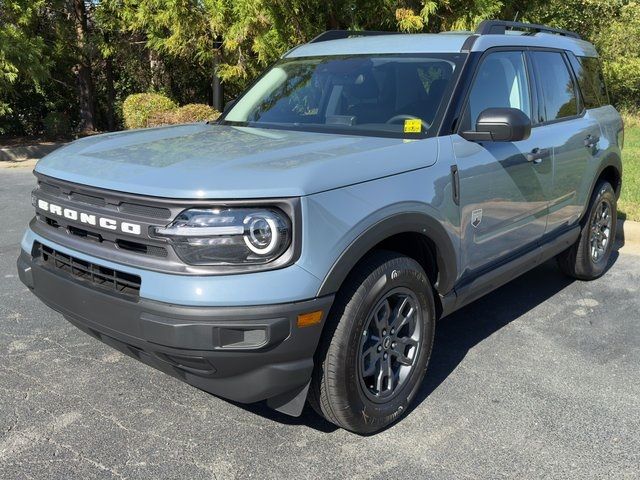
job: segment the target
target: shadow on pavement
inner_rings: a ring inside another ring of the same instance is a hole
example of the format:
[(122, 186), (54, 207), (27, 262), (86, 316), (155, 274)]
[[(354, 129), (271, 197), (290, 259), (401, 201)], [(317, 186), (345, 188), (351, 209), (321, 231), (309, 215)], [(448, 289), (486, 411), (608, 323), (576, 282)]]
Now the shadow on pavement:
[(237, 404), (237, 406), (251, 413), (256, 414), (282, 424), (293, 425), (304, 425), (318, 431), (329, 433), (339, 428), (326, 420), (315, 412), (311, 406), (307, 403), (300, 417), (293, 417), (283, 414), (272, 409), (263, 402), (262, 403), (245, 405)]
[(425, 378), (413, 404), (413, 409), (434, 391), (455, 369), (462, 361), (469, 350), (527, 312), (551, 298), (575, 281), (563, 275), (556, 266), (554, 261), (540, 266), (443, 319), (437, 324), (432, 355)]
[[(414, 409), (438, 387), (455, 369), (462, 361), (470, 349), (513, 321), (557, 294), (575, 281), (561, 272), (557, 266), (555, 260), (551, 260), (536, 268), (445, 318), (437, 324), (432, 355), (424, 381), (411, 406), (410, 411)], [(613, 250), (607, 271), (615, 264), (619, 255), (618, 250)]]

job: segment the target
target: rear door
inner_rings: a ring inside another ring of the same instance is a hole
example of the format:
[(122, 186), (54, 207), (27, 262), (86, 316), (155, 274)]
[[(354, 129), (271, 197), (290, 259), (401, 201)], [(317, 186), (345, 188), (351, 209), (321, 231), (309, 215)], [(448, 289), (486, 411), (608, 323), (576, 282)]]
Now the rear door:
[[(543, 130), (534, 128), (529, 139), (516, 142), (470, 142), (458, 135), (452, 136), (460, 182), (461, 244), (461, 263), (464, 269), (463, 276), (472, 276), (520, 254), (524, 251), (535, 246), (545, 232), (548, 202), (547, 195), (552, 173), (550, 145)], [(518, 108), (530, 117), (537, 110), (529, 68), (523, 51), (510, 49), (486, 52), (481, 60), (464, 107), (458, 131), (473, 130), (479, 113), (488, 108), (503, 107)], [(537, 154), (536, 161), (528, 161), (527, 154), (533, 152)]]
[(597, 155), (600, 136), (600, 125), (585, 109), (566, 53), (562, 51), (546, 50), (534, 50), (529, 52), (538, 87), (539, 108), (537, 112), (539, 125), (534, 130), (542, 130), (552, 150), (553, 179), (549, 193), (549, 214), (546, 232), (550, 235), (560, 233), (563, 229), (579, 220), (585, 204), (589, 200), (584, 198), (584, 192), (590, 191), (591, 165)]

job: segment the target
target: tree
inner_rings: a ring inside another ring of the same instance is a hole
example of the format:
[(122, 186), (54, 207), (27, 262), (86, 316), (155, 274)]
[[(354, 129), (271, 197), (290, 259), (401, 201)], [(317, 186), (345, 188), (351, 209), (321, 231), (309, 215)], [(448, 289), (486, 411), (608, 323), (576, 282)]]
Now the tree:
[(80, 111), (80, 122), (77, 129), (81, 132), (91, 132), (95, 130), (95, 92), (93, 80), (92, 65), (92, 48), (89, 42), (89, 30), (86, 6), (84, 0), (73, 0), (73, 16), (75, 25), (77, 48), (78, 53), (77, 57), (78, 61), (73, 70), (77, 78), (78, 92), (78, 99)]
[(474, 29), (481, 20), (488, 18), (518, 19), (574, 30), (593, 42), (600, 49), (613, 100), (626, 105), (638, 105), (640, 89), (635, 72), (640, 71), (637, 48), (640, 25), (637, 21), (638, 3), (625, 0), (120, 0), (0, 0), (0, 129), (18, 134), (39, 133), (43, 128), (42, 120), (48, 113), (68, 115), (77, 130), (114, 129), (121, 125), (121, 104), (130, 93), (161, 91), (179, 104), (213, 102), (215, 86), (221, 79), (227, 99), (235, 97), (263, 70), (291, 48), (308, 41), (326, 29), (398, 30), (405, 32), (435, 32), (454, 29)]
[(21, 80), (29, 83), (36, 87), (47, 75), (47, 69), (43, 57), (44, 43), (42, 38), (31, 34), (34, 21), (44, 1), (12, 0), (3, 0), (0, 4), (0, 116), (8, 114), (12, 111), (10, 100), (16, 83)]

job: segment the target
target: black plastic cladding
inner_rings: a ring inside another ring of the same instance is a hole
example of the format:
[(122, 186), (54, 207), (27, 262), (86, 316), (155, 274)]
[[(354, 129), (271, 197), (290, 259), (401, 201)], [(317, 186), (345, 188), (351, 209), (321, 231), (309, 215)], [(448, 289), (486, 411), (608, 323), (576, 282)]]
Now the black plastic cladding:
[[(141, 235), (133, 235), (94, 227), (53, 215), (36, 208), (37, 216), (30, 222), (30, 228), (39, 235), (48, 240), (94, 257), (154, 271), (190, 275), (229, 275), (283, 268), (294, 263), (300, 255), (302, 234), (300, 204), (298, 198), (235, 200), (200, 200), (168, 199), (117, 192), (55, 179), (36, 173), (39, 188), (34, 191), (37, 198), (88, 213), (136, 223), (142, 226)], [(185, 264), (177, 255), (167, 239), (150, 236), (149, 229), (158, 226), (165, 226), (185, 209), (201, 207), (230, 207), (234, 206), (250, 207), (254, 206), (278, 208), (288, 215), (292, 223), (292, 243), (285, 253), (273, 261), (262, 265), (222, 266), (194, 266)], [(70, 227), (91, 233), (87, 236), (69, 233)], [(147, 248), (147, 253), (135, 249), (136, 244)], [(48, 217), (60, 226), (55, 227), (46, 221)], [(79, 198), (84, 200), (93, 199), (92, 203), (80, 202)], [(164, 211), (168, 212), (168, 216), (159, 214)], [(165, 256), (159, 248), (167, 251)], [(104, 198), (104, 204), (97, 201)]]

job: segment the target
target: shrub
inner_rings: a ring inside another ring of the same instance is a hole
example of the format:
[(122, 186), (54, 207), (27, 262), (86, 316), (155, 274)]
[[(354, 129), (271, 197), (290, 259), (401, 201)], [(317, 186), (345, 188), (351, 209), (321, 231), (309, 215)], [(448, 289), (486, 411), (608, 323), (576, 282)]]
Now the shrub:
[(68, 137), (71, 132), (71, 123), (68, 114), (61, 112), (57, 112), (50, 112), (43, 118), (44, 132), (46, 137), (52, 139), (64, 137)]
[(145, 128), (153, 125), (150, 121), (152, 117), (177, 109), (177, 104), (167, 97), (163, 95), (155, 93), (142, 93), (128, 96), (123, 103), (123, 114), (125, 127), (129, 129), (138, 128)]
[(198, 122), (217, 119), (220, 113), (212, 107), (204, 104), (188, 104), (173, 110), (161, 112), (152, 115), (149, 119), (149, 126), (156, 126), (178, 124)]
[(220, 115), (218, 111), (209, 105), (201, 104), (188, 104), (179, 108), (177, 112), (179, 118), (182, 123), (205, 121), (217, 119)]

